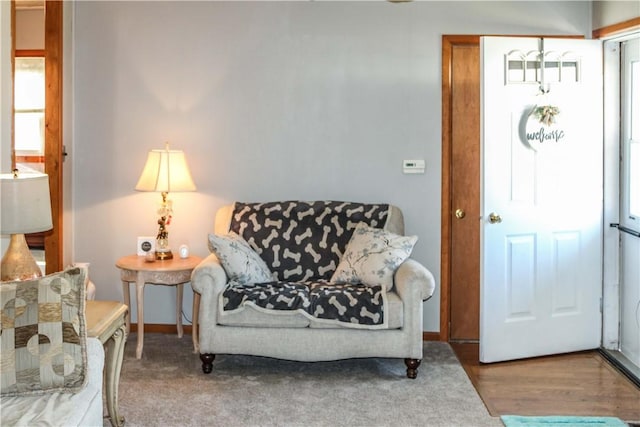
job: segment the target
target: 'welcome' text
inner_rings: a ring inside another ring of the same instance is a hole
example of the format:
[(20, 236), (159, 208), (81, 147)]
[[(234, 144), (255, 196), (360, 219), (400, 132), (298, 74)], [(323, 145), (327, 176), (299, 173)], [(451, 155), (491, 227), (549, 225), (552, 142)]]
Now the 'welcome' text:
[(526, 134), (527, 140), (530, 141), (538, 141), (541, 143), (549, 141), (550, 142), (558, 142), (565, 137), (564, 131), (560, 130), (555, 130), (545, 131), (545, 127), (541, 127), (539, 131)]

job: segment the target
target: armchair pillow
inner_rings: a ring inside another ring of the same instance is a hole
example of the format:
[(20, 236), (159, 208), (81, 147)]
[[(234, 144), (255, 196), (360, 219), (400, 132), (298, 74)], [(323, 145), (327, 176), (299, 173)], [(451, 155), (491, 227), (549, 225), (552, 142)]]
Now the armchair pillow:
[(219, 259), (230, 281), (233, 281), (241, 285), (268, 282), (273, 281), (272, 276), (270, 271), (266, 264), (244, 239), (234, 232), (231, 232), (224, 236), (209, 234), (209, 243), (210, 249)]
[(85, 314), (85, 281), (86, 271), (79, 268), (73, 268), (33, 280), (17, 282), (7, 282), (0, 284), (1, 329), (0, 354), (1, 396), (31, 395), (51, 391), (75, 392), (84, 387), (87, 377), (86, 331)]
[(417, 240), (417, 236), (401, 236), (382, 229), (371, 227), (361, 222), (356, 227), (337, 268), (331, 279), (331, 283), (360, 283), (370, 286), (380, 285), (388, 291), (393, 287), (393, 275), (395, 271), (410, 255)]

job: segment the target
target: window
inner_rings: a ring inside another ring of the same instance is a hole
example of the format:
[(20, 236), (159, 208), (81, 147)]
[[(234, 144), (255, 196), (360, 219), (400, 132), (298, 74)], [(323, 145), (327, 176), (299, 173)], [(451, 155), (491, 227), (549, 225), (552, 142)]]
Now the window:
[(580, 81), (580, 58), (576, 56), (571, 52), (565, 52), (561, 54), (553, 51), (549, 52), (531, 51), (526, 53), (516, 50), (510, 52), (505, 56), (506, 72), (506, 83), (511, 84), (534, 83), (575, 83)]
[(623, 43), (624, 55), (622, 104), (623, 108), (622, 149), (623, 157), (622, 166), (623, 170), (622, 179), (622, 214), (621, 223), (626, 226), (640, 231), (640, 38)]
[(44, 117), (45, 101), (45, 88), (44, 57), (15, 57), (15, 78), (14, 82), (15, 94), (15, 125), (14, 129), (15, 137), (16, 160), (20, 165), (41, 170), (44, 156), (44, 139), (45, 121)]

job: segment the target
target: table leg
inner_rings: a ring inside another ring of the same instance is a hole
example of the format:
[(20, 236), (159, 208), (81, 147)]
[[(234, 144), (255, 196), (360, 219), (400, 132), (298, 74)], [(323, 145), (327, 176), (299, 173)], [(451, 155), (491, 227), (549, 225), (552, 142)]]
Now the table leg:
[(136, 288), (137, 310), (137, 337), (136, 358), (139, 359), (142, 357), (144, 334), (144, 290), (145, 282), (139, 273), (136, 282)]
[(198, 326), (199, 318), (199, 308), (201, 296), (200, 294), (194, 291), (193, 297), (192, 322), (192, 340), (194, 348), (194, 353), (199, 353), (199, 337), (198, 332), (199, 324)]
[(127, 334), (125, 325), (117, 329), (109, 340), (105, 344), (106, 349), (105, 362), (105, 382), (106, 402), (107, 410), (111, 423), (113, 427), (123, 427), (125, 422), (124, 417), (120, 416), (118, 406), (118, 398), (119, 382), (123, 358), (124, 348)]
[(176, 321), (178, 338), (182, 338), (183, 334), (182, 317), (183, 290), (183, 284), (178, 284), (176, 288), (177, 299), (176, 308)]
[[(122, 282), (123, 290), (123, 294), (124, 304), (128, 306), (126, 307), (131, 307), (130, 302), (130, 289), (129, 282), (125, 281)], [(126, 334), (128, 335), (130, 332), (130, 308), (125, 316), (126, 328)]]

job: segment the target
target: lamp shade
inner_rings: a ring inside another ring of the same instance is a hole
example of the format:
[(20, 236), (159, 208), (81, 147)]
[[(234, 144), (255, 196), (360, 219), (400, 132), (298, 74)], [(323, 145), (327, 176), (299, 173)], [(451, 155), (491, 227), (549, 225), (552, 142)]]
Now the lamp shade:
[(23, 173), (16, 176), (12, 174), (0, 174), (0, 234), (24, 234), (45, 231), (53, 227), (52, 220), (49, 181), (48, 175), (36, 173)]
[(146, 163), (135, 189), (139, 191), (172, 192), (195, 191), (196, 187), (191, 176), (186, 160), (184, 152), (180, 150), (158, 149), (154, 149), (149, 152)]

